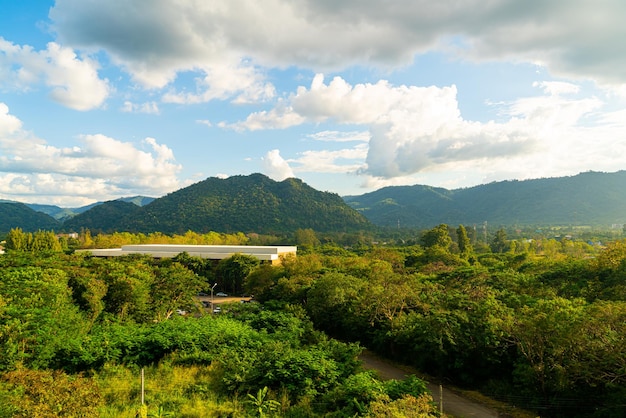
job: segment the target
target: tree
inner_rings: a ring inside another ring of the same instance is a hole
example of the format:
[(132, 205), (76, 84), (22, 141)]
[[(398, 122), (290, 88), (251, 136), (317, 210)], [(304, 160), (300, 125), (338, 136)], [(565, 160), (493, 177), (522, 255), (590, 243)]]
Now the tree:
[(302, 229), (300, 228), (295, 231), (295, 241), (297, 245), (302, 246), (310, 247), (314, 247), (320, 244), (320, 240), (318, 239), (314, 230), (309, 228)]
[(173, 263), (168, 261), (164, 263), (155, 270), (155, 278), (151, 285), (152, 307), (155, 313), (155, 321), (161, 321), (167, 319), (178, 309), (189, 309), (194, 307), (194, 298), (205, 286), (206, 282), (199, 276), (179, 263)]
[(429, 248), (437, 247), (442, 249), (447, 250), (452, 242), (451, 238), (448, 231), (448, 225), (444, 224), (441, 224), (436, 227), (424, 233), (421, 238), (421, 242), (424, 247)]
[(61, 245), (55, 235), (53, 231), (37, 231), (33, 236), (32, 243), (30, 249), (33, 252), (53, 251), (58, 252), (62, 250)]
[(456, 231), (457, 235), (457, 241), (460, 253), (462, 258), (466, 259), (470, 256), (473, 251), (473, 249), (465, 227), (460, 224)]
[(252, 256), (241, 254), (235, 254), (232, 256), (222, 260), (218, 263), (217, 270), (218, 278), (222, 279), (223, 285), (233, 293), (238, 293), (242, 288), (245, 279), (260, 263), (258, 259)]
[(502, 253), (508, 250), (510, 246), (508, 239), (507, 241), (507, 236), (506, 231), (501, 227), (496, 233), (495, 237), (492, 241), (491, 246), (492, 251), (496, 253)]
[(11, 251), (27, 251), (27, 240), (26, 235), (21, 228), (15, 228), (10, 230), (10, 231), (6, 238), (6, 242), (5, 246), (6, 250)]

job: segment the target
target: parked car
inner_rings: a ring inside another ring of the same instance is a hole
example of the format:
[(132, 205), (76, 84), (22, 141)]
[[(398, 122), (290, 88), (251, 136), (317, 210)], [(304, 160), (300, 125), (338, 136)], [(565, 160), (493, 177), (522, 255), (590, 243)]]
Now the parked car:
[(226, 297), (229, 295), (223, 292), (219, 292), (215, 294), (217, 295), (215, 296), (222, 297)]

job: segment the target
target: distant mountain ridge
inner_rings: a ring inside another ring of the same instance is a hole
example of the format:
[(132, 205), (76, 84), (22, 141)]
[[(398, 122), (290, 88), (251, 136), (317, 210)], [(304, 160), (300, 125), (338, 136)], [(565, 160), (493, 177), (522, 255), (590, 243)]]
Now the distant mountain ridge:
[(343, 197), (348, 204), (362, 213), (376, 225), (390, 227), (399, 225), (404, 227), (427, 228), (443, 223), (454, 225), (462, 224), (467, 225), (487, 222), (493, 225), (607, 225), (626, 223), (626, 170), (613, 173), (587, 172), (573, 176), (519, 181), (504, 181), (455, 190), (450, 190), (422, 185), (386, 187), (364, 195)]
[(520, 181), (505, 181), (453, 190), (423, 185), (386, 187), (363, 195), (341, 197), (333, 193), (321, 192), (294, 178), (276, 182), (261, 174), (230, 177), (226, 179), (210, 178), (156, 199), (143, 197), (125, 198), (76, 209), (72, 216), (57, 219), (43, 212), (59, 215), (63, 209), (48, 205), (23, 204), (18, 202), (0, 201), (0, 233), (18, 227), (28, 232), (40, 229), (74, 232), (84, 228), (97, 232), (129, 231), (140, 232), (184, 233), (189, 230), (196, 231), (278, 233), (292, 232), (299, 228), (310, 228), (320, 232), (366, 230), (375, 225), (386, 227), (430, 228), (441, 223), (470, 225), (487, 222), (491, 225), (584, 225), (607, 226), (626, 223), (626, 170), (613, 173), (587, 172), (573, 176)]
[[(92, 204), (76, 208), (62, 208), (54, 205), (28, 204), (25, 205), (36, 211), (45, 213), (62, 222), (75, 216), (91, 209), (105, 202), (97, 202)], [(123, 197), (115, 200), (131, 203), (137, 206), (144, 206), (152, 202), (155, 198), (143, 196), (134, 196), (132, 197)]]
[(315, 190), (298, 179), (290, 178), (279, 183), (262, 174), (253, 174), (248, 176), (234, 176), (224, 179), (212, 177), (159, 198), (142, 207), (133, 207), (123, 202), (105, 202), (65, 222), (62, 227), (76, 230), (82, 228), (103, 232), (124, 231), (151, 233), (156, 231), (168, 234), (182, 234), (190, 230), (202, 233), (211, 231), (228, 232), (284, 233), (307, 228), (319, 231), (354, 231), (367, 229), (373, 226), (365, 217), (347, 205), (339, 195)]

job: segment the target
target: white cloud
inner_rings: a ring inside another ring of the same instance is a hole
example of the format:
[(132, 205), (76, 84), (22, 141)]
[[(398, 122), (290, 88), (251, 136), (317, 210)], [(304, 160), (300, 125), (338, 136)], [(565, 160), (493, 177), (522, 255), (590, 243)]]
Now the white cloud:
[(266, 155), (262, 158), (263, 168), (264, 173), (269, 177), (277, 181), (281, 181), (287, 178), (295, 177), (293, 172), (291, 168), (287, 162), (280, 156), (280, 152), (277, 148), (266, 153)]
[(21, 121), (16, 117), (10, 114), (9, 113), (9, 109), (7, 105), (0, 102), (0, 138), (6, 137), (15, 133), (21, 129), (22, 125)]
[(300, 173), (304, 172), (327, 173), (355, 173), (363, 168), (363, 162), (367, 155), (367, 144), (361, 144), (356, 147), (332, 151), (327, 150), (317, 151), (304, 151), (298, 158), (288, 161), (298, 165), (293, 169)]
[[(384, 81), (374, 84), (350, 85), (338, 76), (325, 85), (321, 76), (316, 76), (309, 89), (301, 87), (288, 100), (264, 114), (289, 114), (292, 121), (360, 125), (368, 129), (369, 141), (349, 149), (330, 151), (307, 151), (290, 161), (296, 171), (349, 172), (355, 170), (372, 184), (384, 182), (394, 183), (399, 179), (405, 180), (417, 174), (451, 172), (460, 174), (464, 170), (487, 177), (523, 178), (574, 174), (594, 167), (594, 162), (603, 161), (603, 167), (623, 168), (622, 156), (626, 150), (626, 138), (622, 112), (614, 112), (600, 118), (605, 103), (598, 98), (576, 98), (580, 86), (570, 83), (536, 83), (544, 93), (500, 105), (502, 121), (482, 123), (463, 119), (457, 103), (455, 87), (418, 87), (394, 86)], [(311, 138), (337, 141), (338, 135), (323, 131)], [(237, 126), (246, 127), (251, 117)], [(260, 123), (255, 129), (263, 128)]]
[(76, 146), (64, 148), (56, 147), (22, 129), (20, 120), (9, 113), (6, 105), (0, 102), (0, 177), (4, 180), (0, 189), (0, 196), (7, 198), (14, 198), (18, 196), (27, 201), (35, 197), (51, 202), (56, 201), (75, 202), (81, 205), (85, 202), (136, 194), (151, 195), (161, 195), (181, 187), (176, 175), (181, 169), (169, 147), (159, 143), (153, 138), (146, 138), (140, 146), (98, 134), (81, 136)]
[(218, 67), (223, 62), (236, 63), (248, 58), (258, 65), (266, 67), (299, 66), (317, 71), (340, 70), (356, 65), (395, 67), (411, 63), (416, 54), (439, 49), (477, 60), (515, 60), (543, 64), (554, 74), (593, 79), (606, 84), (623, 84), (626, 80), (626, 45), (621, 41), (626, 35), (623, 17), (626, 13), (626, 3), (619, 0), (520, 2), (516, 0), (492, 0), (385, 2), (378, 0), (345, 0), (340, 2), (317, 0), (267, 0), (262, 3), (252, 0), (233, 0), (226, 2), (200, 2), (193, 0), (143, 0), (134, 2), (89, 0), (58, 0), (50, 13), (60, 40), (75, 48), (104, 49), (139, 82), (149, 87), (162, 87), (174, 80), (178, 72)]
[(295, 112), (291, 106), (285, 106), (281, 99), (276, 106), (269, 111), (263, 111), (251, 113), (244, 121), (232, 124), (224, 122), (220, 122), (218, 126), (225, 129), (232, 129), (236, 131), (242, 131), (247, 130), (252, 131), (268, 129), (285, 129), (290, 127), (299, 125), (305, 122), (306, 118)]
[(50, 97), (55, 101), (67, 107), (77, 110), (89, 110), (101, 106), (109, 95), (109, 88), (108, 81), (100, 79), (97, 72), (98, 66), (96, 62), (87, 58), (80, 59), (71, 48), (63, 47), (53, 42), (49, 43), (46, 50), (36, 52), (29, 46), (17, 46), (0, 38), (0, 75), (3, 75), (0, 84), (8, 88), (28, 89), (42, 83), (50, 88)]
[(352, 131), (348, 132), (334, 131), (323, 131), (313, 134), (309, 135), (307, 137), (317, 141), (330, 142), (351, 142), (355, 141), (362, 142), (367, 142), (370, 140), (370, 136), (369, 132), (365, 131)]
[(138, 113), (155, 114), (159, 114), (160, 112), (159, 108), (157, 103), (153, 101), (141, 103), (141, 104), (134, 103), (130, 101), (125, 101), (121, 109), (123, 112), (130, 113)]
[(224, 100), (234, 97), (232, 101), (236, 104), (242, 104), (264, 102), (275, 96), (275, 89), (273, 85), (265, 81), (263, 76), (252, 67), (248, 66), (214, 65), (203, 69), (204, 78), (197, 80), (197, 93), (168, 92), (163, 97), (163, 101), (167, 103), (188, 104), (195, 104), (207, 102), (215, 99)]

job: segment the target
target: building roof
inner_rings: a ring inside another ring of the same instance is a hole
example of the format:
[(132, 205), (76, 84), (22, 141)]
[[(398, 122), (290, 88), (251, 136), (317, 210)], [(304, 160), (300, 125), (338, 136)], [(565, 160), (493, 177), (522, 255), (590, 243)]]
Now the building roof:
[(209, 259), (214, 259), (219, 260), (231, 257), (235, 254), (243, 254), (255, 257), (262, 261), (278, 261), (281, 255), (292, 254), (296, 254), (297, 250), (297, 246), (252, 246), (230, 245), (179, 245), (157, 244), (147, 244), (143, 245), (127, 245), (114, 249), (101, 249), (79, 250), (76, 252), (87, 252), (99, 257), (113, 257), (134, 254), (140, 254), (149, 255), (155, 258), (171, 258), (176, 256), (181, 253), (185, 252), (192, 256)]

